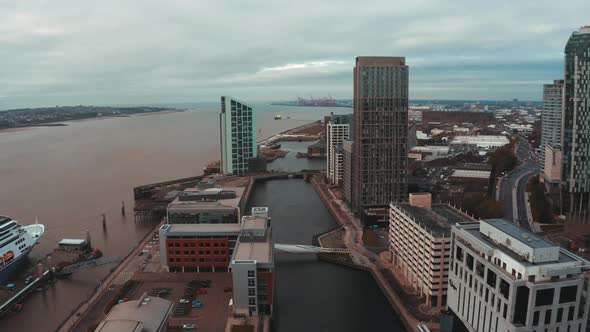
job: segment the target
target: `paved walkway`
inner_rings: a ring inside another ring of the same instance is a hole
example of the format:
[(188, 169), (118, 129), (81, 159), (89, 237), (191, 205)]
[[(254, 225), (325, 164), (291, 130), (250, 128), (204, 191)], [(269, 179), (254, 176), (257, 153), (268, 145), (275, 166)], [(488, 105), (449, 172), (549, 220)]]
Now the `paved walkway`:
[[(60, 332), (76, 331), (77, 324), (90, 312), (94, 305), (105, 299), (105, 292), (113, 288), (117, 285), (120, 286), (130, 279), (133, 273), (139, 269), (143, 263), (144, 257), (138, 255), (144, 247), (153, 237), (153, 231), (150, 231), (146, 236), (130, 254), (125, 259), (122, 263), (118, 265), (114, 272), (110, 273), (100, 285), (94, 294), (89, 299), (89, 300), (81, 304), (81, 305), (58, 330)], [(159, 225), (153, 229), (157, 230), (159, 229)]]
[(326, 204), (328, 208), (345, 230), (344, 243), (351, 251), (351, 258), (355, 264), (364, 268), (370, 272), (373, 276), (396, 312), (400, 315), (404, 324), (409, 331), (419, 331), (417, 328), (418, 324), (426, 324), (432, 332), (439, 329), (439, 323), (426, 323), (418, 319), (411, 314), (401, 297), (399, 292), (394, 289), (389, 281), (386, 279), (381, 270), (388, 267), (383, 265), (380, 256), (366, 249), (363, 244), (363, 227), (359, 219), (355, 218), (341, 200), (337, 199), (327, 187), (318, 181), (315, 176), (310, 180)]

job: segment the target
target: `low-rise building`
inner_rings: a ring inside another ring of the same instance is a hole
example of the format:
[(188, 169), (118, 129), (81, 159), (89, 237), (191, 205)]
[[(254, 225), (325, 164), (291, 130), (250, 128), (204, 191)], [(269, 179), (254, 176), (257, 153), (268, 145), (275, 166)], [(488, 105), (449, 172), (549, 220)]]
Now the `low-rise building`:
[(450, 144), (475, 144), (480, 149), (484, 149), (488, 150), (493, 149), (509, 144), (509, 141), (507, 137), (502, 135), (476, 135), (472, 136), (455, 136)]
[(542, 182), (544, 182), (546, 188), (548, 192), (553, 193), (558, 193), (560, 188), (562, 172), (563, 159), (562, 150), (560, 145), (553, 145), (549, 143), (545, 145), (544, 158), (544, 165), (542, 175), (540, 178)]
[(168, 321), (171, 315), (172, 309), (172, 302), (168, 300), (157, 297), (149, 297), (144, 294), (139, 300), (135, 300), (129, 301), (115, 305), (94, 331), (97, 332), (162, 332), (167, 331)]
[(566, 332), (586, 331), (589, 307), (587, 274), (589, 262), (546, 240), (531, 232), (521, 228), (506, 219), (481, 220), (479, 224), (458, 224), (452, 227), (452, 262), (449, 276), (448, 309), (469, 331), (476, 332), (482, 331), (531, 332), (559, 331)]
[(268, 213), (268, 208), (253, 208), (252, 215), (243, 217), (243, 227), (231, 261), (231, 268), (233, 284), (233, 314), (249, 316), (272, 315), (273, 306), (274, 270), (274, 259), (273, 250), (274, 246)]
[(406, 282), (421, 296), (425, 297), (427, 305), (434, 307), (442, 307), (446, 305), (447, 295), (447, 280), (450, 261), (451, 241), (450, 234), (452, 225), (458, 222), (476, 222), (473, 218), (447, 204), (432, 204), (430, 193), (422, 194), (409, 194), (409, 203), (390, 203), (390, 225), (389, 229), (390, 255), (393, 265), (403, 276)]
[(187, 189), (179, 194), (167, 207), (167, 219), (169, 224), (191, 224), (210, 223), (214, 224), (221, 223), (239, 223), (240, 217), (240, 207), (243, 206), (242, 198), (245, 187), (219, 187), (215, 185), (204, 187), (200, 183), (201, 187), (191, 188)]

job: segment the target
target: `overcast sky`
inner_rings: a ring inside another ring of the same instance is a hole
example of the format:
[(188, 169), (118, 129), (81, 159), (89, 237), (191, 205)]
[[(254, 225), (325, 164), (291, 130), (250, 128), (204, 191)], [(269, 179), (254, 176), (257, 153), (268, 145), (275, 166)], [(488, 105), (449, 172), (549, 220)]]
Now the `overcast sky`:
[(111, 0), (90, 1), (70, 0), (0, 0), (0, 108), (84, 104), (130, 104), (217, 101), (220, 95), (227, 94), (249, 101), (264, 101), (309, 96), (331, 95), (338, 98), (352, 98), (352, 71), (355, 55), (374, 55), (406, 56), (410, 69), (410, 98), (441, 99), (504, 99), (541, 100), (541, 84), (562, 77), (563, 48), (571, 32), (590, 22), (590, 0), (437, 1), (421, 0), (404, 1), (250, 0), (141, 0), (133, 1)]

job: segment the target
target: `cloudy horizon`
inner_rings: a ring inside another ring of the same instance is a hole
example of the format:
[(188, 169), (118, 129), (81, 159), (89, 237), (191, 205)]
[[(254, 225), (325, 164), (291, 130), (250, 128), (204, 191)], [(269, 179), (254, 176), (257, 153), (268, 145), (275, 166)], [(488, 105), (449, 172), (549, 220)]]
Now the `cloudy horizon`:
[(410, 3), (382, 0), (368, 2), (348, 1), (196, 1), (163, 1), (149, 0), (133, 3), (109, 0), (81, 4), (72, 0), (34, 1), (0, 1), (0, 109), (60, 105), (94, 104), (99, 105), (202, 102), (217, 101), (220, 95), (232, 95), (252, 102), (293, 99), (297, 96), (331, 96), (344, 99), (352, 98), (352, 72), (355, 57), (360, 55), (405, 56), (410, 67), (410, 95), (411, 99), (541, 100), (542, 85), (563, 76), (563, 49), (571, 33), (582, 25), (589, 24), (590, 1), (574, 0), (564, 4), (554, 1), (537, 1), (531, 4), (515, 1), (475, 2), (417, 0)]

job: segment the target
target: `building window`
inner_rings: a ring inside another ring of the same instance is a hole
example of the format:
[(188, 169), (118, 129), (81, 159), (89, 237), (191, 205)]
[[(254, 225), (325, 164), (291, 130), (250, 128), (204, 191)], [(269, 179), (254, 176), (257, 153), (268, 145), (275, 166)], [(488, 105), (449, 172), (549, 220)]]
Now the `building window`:
[(251, 270), (248, 270), (247, 274), (249, 278), (250, 277), (255, 277), (255, 271)]
[(500, 279), (500, 284), (499, 288), (500, 292), (507, 301), (509, 297), (510, 286), (509, 283), (504, 280), (505, 279)]
[(248, 302), (249, 300), (249, 305), (254, 305), (256, 304), (256, 300), (255, 297), (249, 297)]
[(551, 320), (552, 310), (550, 309), (546, 311), (545, 316), (545, 324), (547, 325), (551, 323)]
[(248, 291), (248, 296), (253, 296), (257, 295), (255, 293), (255, 289), (253, 288), (249, 288)]
[(535, 311), (533, 316), (533, 320), (532, 324), (533, 326), (537, 326), (539, 322), (540, 311), (539, 313), (539, 311)]
[(248, 286), (250, 287), (254, 287), (255, 285), (255, 280), (253, 279), (248, 279)]
[(554, 292), (554, 288), (550, 288), (548, 289), (538, 290), (536, 295), (535, 306), (540, 306), (549, 305), (553, 304)]

